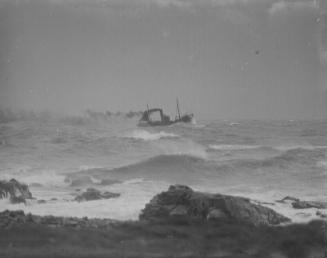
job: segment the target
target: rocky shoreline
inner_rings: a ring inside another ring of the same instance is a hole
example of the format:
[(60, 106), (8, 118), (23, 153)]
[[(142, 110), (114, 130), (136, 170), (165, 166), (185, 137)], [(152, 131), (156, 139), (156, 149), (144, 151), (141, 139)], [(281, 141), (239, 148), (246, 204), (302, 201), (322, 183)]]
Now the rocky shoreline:
[[(297, 258), (327, 257), (327, 221), (315, 221), (305, 224), (290, 224), (291, 220), (267, 207), (257, 204), (246, 198), (219, 194), (211, 194), (195, 191), (188, 186), (178, 185), (171, 185), (168, 190), (157, 195), (143, 208), (138, 221), (121, 221), (109, 219), (97, 219), (69, 217), (41, 216), (30, 214), (26, 214), (22, 211), (7, 211), (0, 212), (0, 257), (259, 257), (282, 258), (286, 257)], [(12, 200), (16, 197), (24, 202), (24, 198), (33, 198), (27, 187), (21, 185), (15, 180), (11, 180), (6, 183), (1, 182), (0, 193)], [(93, 200), (104, 194), (94, 189), (89, 189), (84, 197), (83, 201)], [(280, 201), (304, 204), (296, 198), (286, 197)], [(300, 207), (306, 207), (310, 204), (319, 205), (315, 203), (307, 203)], [(113, 197), (108, 193), (105, 197)]]

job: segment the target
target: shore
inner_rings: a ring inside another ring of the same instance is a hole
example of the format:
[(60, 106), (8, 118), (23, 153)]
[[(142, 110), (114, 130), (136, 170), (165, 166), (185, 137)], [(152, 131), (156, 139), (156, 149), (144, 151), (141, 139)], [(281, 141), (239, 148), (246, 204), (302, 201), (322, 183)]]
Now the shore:
[(253, 203), (247, 198), (217, 194), (210, 194), (194, 191), (186, 186), (176, 185), (170, 186), (168, 190), (157, 195), (146, 205), (137, 221), (122, 221), (107, 219), (98, 219), (46, 216), (39, 216), (31, 214), (26, 214), (22, 211), (5, 211), (0, 213), (0, 257), (119, 257), (229, 257), (314, 258), (327, 257), (327, 221), (318, 220), (305, 224), (292, 224), (289, 219), (268, 208)]

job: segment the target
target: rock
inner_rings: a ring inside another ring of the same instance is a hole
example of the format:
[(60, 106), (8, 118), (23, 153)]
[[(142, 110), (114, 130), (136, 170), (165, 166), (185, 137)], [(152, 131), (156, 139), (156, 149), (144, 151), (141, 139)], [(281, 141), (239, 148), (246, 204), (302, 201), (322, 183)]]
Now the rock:
[(79, 195), (75, 197), (75, 200), (79, 202), (84, 201), (88, 201), (104, 199), (115, 198), (119, 197), (120, 195), (119, 193), (115, 193), (107, 192), (102, 193), (98, 190), (93, 188), (88, 188), (86, 191)]
[(294, 197), (287, 196), (281, 200), (275, 201), (281, 203), (285, 203), (288, 201), (290, 201), (293, 208), (298, 209), (305, 209), (312, 208), (323, 209), (327, 209), (327, 202), (315, 201), (303, 201), (299, 199)]
[(212, 210), (208, 212), (207, 219), (209, 221), (226, 220), (227, 218), (227, 214), (222, 211), (219, 209), (212, 209)]
[(23, 211), (22, 210), (12, 211), (7, 210), (1, 213), (0, 214), (0, 228), (10, 228), (16, 225), (26, 223), (27, 219)]
[(28, 199), (32, 199), (32, 195), (27, 185), (19, 182), (14, 179), (9, 180), (11, 181), (0, 181), (0, 199), (4, 198), (9, 197), (11, 203), (15, 204), (16, 203), (26, 203), (27, 198)]
[(187, 221), (200, 221), (204, 222), (208, 219), (228, 219), (243, 223), (248, 223), (256, 226), (261, 225), (277, 225), (284, 222), (289, 222), (290, 220), (269, 208), (254, 204), (250, 200), (246, 198), (217, 194), (211, 194), (193, 191), (192, 189), (186, 186), (179, 185), (169, 186), (168, 191), (158, 194), (145, 206), (140, 215), (140, 220), (155, 221), (169, 220), (172, 215), (177, 215), (180, 217), (185, 217)]
[(110, 227), (116, 221), (109, 219), (89, 219), (86, 217), (83, 218), (69, 217), (43, 216), (39, 216), (30, 214), (30, 213), (25, 215), (23, 211), (20, 210), (16, 211), (11, 211), (7, 210), (0, 213), (0, 228), (10, 228), (21, 225), (29, 223), (30, 224), (36, 224), (54, 228), (62, 227), (75, 228), (77, 229), (82, 228), (106, 228)]
[(173, 208), (169, 214), (169, 216), (174, 217), (186, 217), (188, 213), (187, 212), (187, 207), (182, 205), (179, 205), (174, 208)]
[(74, 227), (78, 227), (76, 226), (80, 223), (78, 221), (72, 218), (64, 218), (63, 221), (63, 225), (65, 226)]
[(275, 201), (281, 203), (286, 203), (288, 201), (297, 202), (301, 200), (299, 199), (294, 197), (288, 196), (284, 197), (283, 199)]
[(46, 203), (46, 201), (42, 199), (37, 201), (38, 204), (42, 204)]
[(323, 209), (327, 209), (327, 202), (309, 201), (299, 201), (301, 200), (292, 203), (292, 207), (296, 209), (303, 209), (312, 208)]
[(327, 212), (318, 211), (317, 210), (316, 215), (322, 218), (327, 218)]

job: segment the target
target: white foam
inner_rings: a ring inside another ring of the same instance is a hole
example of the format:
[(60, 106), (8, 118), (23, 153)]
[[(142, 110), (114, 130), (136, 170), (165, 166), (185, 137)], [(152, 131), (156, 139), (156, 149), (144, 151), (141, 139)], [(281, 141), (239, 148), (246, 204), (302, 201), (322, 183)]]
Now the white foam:
[(263, 146), (257, 145), (230, 145), (220, 144), (222, 145), (211, 144), (210, 146), (209, 144), (209, 149), (216, 150), (229, 150), (227, 151), (236, 150), (243, 150), (254, 149), (262, 147)]
[[(134, 182), (130, 179), (128, 183), (116, 184), (106, 187), (100, 190), (106, 190), (112, 192), (121, 193), (120, 197), (111, 199), (80, 202), (74, 201), (73, 191), (64, 193), (64, 192), (58, 197), (58, 201), (48, 201), (52, 196), (50, 194), (46, 196), (46, 203), (41, 204), (34, 201), (27, 204), (11, 204), (7, 201), (0, 201), (0, 212), (7, 209), (12, 210), (24, 210), (24, 212), (39, 215), (45, 215), (83, 217), (86, 216), (90, 218), (108, 218), (122, 220), (137, 220), (140, 212), (151, 199), (158, 193), (168, 188), (168, 184), (163, 182), (143, 181), (136, 179)], [(45, 196), (45, 194), (40, 193), (41, 196)]]
[(164, 138), (175, 138), (180, 137), (177, 135), (172, 133), (168, 133), (163, 131), (152, 133), (148, 131), (144, 130), (141, 130), (137, 129), (138, 130), (135, 130), (130, 133), (125, 134), (123, 137), (126, 138), (130, 138), (147, 141), (151, 141), (158, 140)]
[(274, 148), (281, 151), (286, 151), (294, 149), (301, 149), (308, 150), (323, 149), (327, 149), (327, 146), (322, 146), (306, 145), (284, 145), (280, 146), (273, 146), (273, 148)]
[(65, 180), (66, 176), (58, 173), (58, 171), (50, 169), (45, 169), (47, 170), (35, 171), (34, 173), (30, 173), (23, 175), (22, 175), (17, 179), (27, 184), (38, 183), (45, 186), (62, 186), (66, 185)]

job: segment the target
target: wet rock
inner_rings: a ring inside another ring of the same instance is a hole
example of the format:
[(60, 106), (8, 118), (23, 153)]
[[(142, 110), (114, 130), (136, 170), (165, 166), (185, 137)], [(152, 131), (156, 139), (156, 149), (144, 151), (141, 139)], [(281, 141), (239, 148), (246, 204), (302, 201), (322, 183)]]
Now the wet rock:
[(290, 220), (269, 208), (254, 204), (250, 200), (246, 198), (217, 194), (211, 194), (193, 191), (190, 187), (179, 185), (169, 186), (168, 191), (156, 195), (146, 206), (142, 211), (140, 216), (140, 220), (155, 221), (166, 220), (170, 218), (172, 213), (183, 215), (187, 221), (207, 221), (207, 218), (228, 219), (244, 223), (248, 223), (254, 225), (277, 225), (284, 222), (289, 222)]
[(294, 197), (288, 196), (284, 197), (283, 199), (275, 201), (281, 203), (286, 203), (287, 201), (296, 202), (300, 201), (300, 199)]
[(290, 201), (293, 208), (298, 209), (305, 209), (312, 208), (323, 209), (327, 209), (327, 202), (315, 201), (303, 201), (299, 199), (294, 197), (287, 196), (281, 200), (275, 201), (278, 202), (283, 203), (287, 203), (287, 201)]
[(79, 195), (75, 197), (75, 200), (79, 202), (85, 201), (89, 201), (96, 200), (105, 199), (116, 198), (120, 196), (120, 194), (118, 193), (114, 193), (108, 192), (100, 193), (102, 192), (98, 190), (93, 188), (88, 188), (86, 191)]
[(11, 181), (0, 181), (0, 199), (5, 198), (9, 198), (10, 202), (14, 204), (19, 203), (26, 203), (27, 198), (28, 199), (32, 199), (32, 195), (27, 185), (19, 182), (14, 179), (9, 180)]
[(316, 215), (319, 216), (321, 218), (327, 218), (327, 212), (325, 211), (326, 212), (318, 211), (317, 210)]
[(327, 209), (327, 202), (309, 201), (297, 201), (292, 203), (292, 207), (296, 209), (303, 209), (312, 208), (323, 209)]

